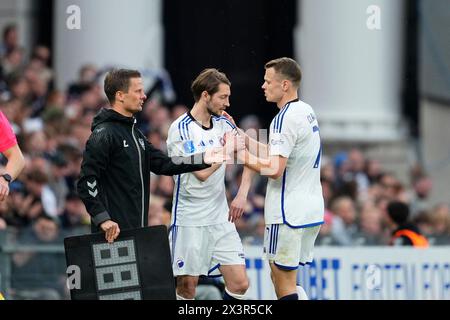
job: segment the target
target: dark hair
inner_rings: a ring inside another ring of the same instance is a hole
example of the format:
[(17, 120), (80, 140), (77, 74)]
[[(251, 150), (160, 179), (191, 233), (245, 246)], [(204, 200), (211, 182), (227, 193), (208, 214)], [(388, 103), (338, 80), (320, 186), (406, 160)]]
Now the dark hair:
[(209, 68), (203, 70), (192, 83), (191, 88), (195, 102), (199, 102), (202, 92), (204, 91), (208, 92), (209, 95), (213, 95), (215, 93), (219, 90), (219, 85), (222, 83), (226, 84), (231, 87), (231, 83), (225, 74), (221, 72), (214, 68)]
[(387, 208), (387, 212), (389, 216), (395, 223), (399, 225), (403, 224), (407, 222), (409, 217), (409, 209), (408, 205), (402, 202), (398, 201), (393, 201), (388, 204)]
[(3, 40), (5, 40), (9, 33), (13, 31), (17, 30), (17, 25), (13, 23), (6, 25), (3, 30)]
[(45, 184), (48, 182), (48, 178), (46, 174), (45, 173), (38, 169), (34, 169), (27, 174), (27, 179), (30, 181), (35, 182), (41, 184)]
[(275, 59), (270, 61), (265, 64), (265, 69), (274, 68), (275, 72), (281, 75), (286, 79), (292, 82), (294, 86), (298, 88), (300, 84), (302, 76), (301, 70), (299, 64), (294, 60), (290, 58), (286, 57)]
[(128, 92), (129, 87), (131, 78), (140, 78), (141, 76), (140, 72), (136, 70), (122, 69), (114, 69), (107, 74), (104, 81), (104, 90), (107, 97), (111, 105), (115, 102), (115, 96), (118, 91)]

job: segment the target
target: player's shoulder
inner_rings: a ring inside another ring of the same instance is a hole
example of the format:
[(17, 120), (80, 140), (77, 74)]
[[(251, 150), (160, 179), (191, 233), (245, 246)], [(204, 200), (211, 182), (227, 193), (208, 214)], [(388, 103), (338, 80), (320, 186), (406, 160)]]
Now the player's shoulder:
[(214, 116), (213, 114), (212, 118), (215, 125), (217, 123), (228, 129), (235, 129), (235, 125), (225, 117), (223, 116)]
[(185, 125), (190, 119), (189, 115), (186, 112), (173, 121), (169, 128), (169, 133), (171, 133), (173, 131), (179, 131), (183, 125)]
[(292, 123), (292, 121), (297, 123), (308, 122), (308, 123), (316, 119), (316, 116), (314, 111), (312, 107), (307, 103), (303, 101), (299, 100), (292, 102), (287, 112), (290, 120)]
[(296, 100), (290, 103), (288, 112), (295, 114), (301, 115), (301, 114), (305, 115), (309, 114), (314, 111), (313, 110), (310, 104), (307, 103), (301, 100)]
[(183, 113), (183, 114), (173, 121), (170, 127), (176, 127), (181, 123), (187, 122), (190, 118), (187, 112)]

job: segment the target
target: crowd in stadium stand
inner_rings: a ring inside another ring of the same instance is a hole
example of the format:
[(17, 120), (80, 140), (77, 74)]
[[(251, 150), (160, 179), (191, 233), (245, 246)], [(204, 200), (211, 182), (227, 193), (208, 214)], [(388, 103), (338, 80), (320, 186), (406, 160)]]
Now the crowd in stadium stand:
[[(75, 191), (75, 184), (79, 174), (83, 149), (90, 134), (90, 128), (93, 117), (101, 108), (107, 106), (107, 100), (103, 94), (101, 81), (97, 80), (98, 70), (96, 66), (87, 64), (81, 68), (77, 79), (64, 91), (54, 90), (55, 74), (50, 66), (51, 52), (46, 46), (35, 46), (28, 55), (18, 44), (17, 29), (10, 26), (4, 30), (1, 48), (0, 89), (0, 109), (8, 118), (16, 134), (20, 146), (26, 158), (26, 167), (18, 179), (11, 184), (9, 199), (0, 203), (0, 230), (10, 228), (17, 231), (14, 235), (18, 241), (37, 243), (61, 243), (63, 236), (88, 231), (89, 216)], [(325, 220), (316, 245), (356, 246), (361, 245), (388, 245), (394, 225), (386, 213), (387, 204), (392, 201), (401, 201), (408, 204), (410, 211), (409, 221), (417, 226), (422, 234), (427, 236), (431, 245), (450, 244), (450, 212), (448, 203), (429, 203), (429, 195), (433, 185), (431, 179), (418, 167), (411, 170), (411, 183), (406, 185), (401, 183), (394, 173), (385, 170), (376, 159), (368, 159), (357, 147), (332, 156), (324, 154), (322, 162), (321, 177), (326, 206)], [(139, 127), (156, 147), (165, 150), (168, 127), (177, 117), (189, 109), (184, 105), (164, 106), (155, 98), (148, 101), (138, 119)], [(253, 182), (244, 216), (236, 224), (244, 243), (259, 245), (263, 243), (264, 225), (263, 214), (266, 179), (256, 176)], [(152, 176), (151, 183), (150, 224), (169, 223), (174, 181), (172, 177)], [(243, 167), (229, 165), (226, 174), (227, 196), (231, 202), (238, 189)], [(248, 115), (237, 124), (244, 130), (262, 128), (257, 115)]]

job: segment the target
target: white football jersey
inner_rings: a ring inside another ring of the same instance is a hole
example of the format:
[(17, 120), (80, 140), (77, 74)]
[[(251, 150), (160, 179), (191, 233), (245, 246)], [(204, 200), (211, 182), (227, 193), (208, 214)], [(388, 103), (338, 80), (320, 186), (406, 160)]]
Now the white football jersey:
[[(229, 209), (226, 196), (225, 185), (225, 173), (226, 165), (222, 164), (207, 180), (203, 182), (196, 178), (193, 173), (186, 173), (174, 176), (175, 185), (174, 190), (171, 223), (172, 225), (181, 226), (204, 226), (217, 224), (227, 222)], [(210, 128), (206, 128), (196, 121), (190, 113), (185, 113), (172, 123), (169, 129), (167, 144), (168, 152), (169, 156), (188, 156), (199, 153), (203, 153), (207, 148), (213, 148), (222, 147), (224, 143), (223, 137), (226, 132), (235, 130), (235, 126), (224, 117), (212, 117), (211, 120)]]
[(320, 180), (320, 164), (322, 150), (318, 123), (313, 109), (307, 104), (297, 99), (286, 104), (272, 121), (270, 126), (269, 141), (269, 156), (278, 155), (288, 158), (286, 168), (282, 176), (277, 179), (269, 179), (265, 201), (265, 218), (266, 224), (277, 224), (282, 223), (295, 228), (308, 227), (323, 224), (324, 219), (324, 202)]

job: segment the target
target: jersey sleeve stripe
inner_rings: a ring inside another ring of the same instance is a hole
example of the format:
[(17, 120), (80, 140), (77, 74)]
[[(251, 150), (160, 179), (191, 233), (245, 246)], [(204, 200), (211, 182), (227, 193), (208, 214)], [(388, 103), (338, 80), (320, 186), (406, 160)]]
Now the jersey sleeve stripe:
[(227, 118), (222, 116), (220, 117), (214, 117), (213, 115), (213, 119), (217, 121), (224, 120), (232, 129), (236, 129), (236, 126), (231, 123)]
[(234, 129), (237, 127), (233, 125), (228, 119), (224, 118), (221, 119), (225, 120), (225, 122), (229, 125), (230, 125), (231, 128)]
[(183, 132), (182, 126), (184, 129), (184, 127), (183, 123), (189, 118), (187, 114), (178, 124), (178, 129), (180, 134), (181, 140), (185, 140), (186, 137), (183, 135), (182, 130)]
[(281, 119), (279, 125), (278, 133), (281, 133), (282, 129), (283, 122), (284, 118), (284, 116), (289, 108), (290, 106), (290, 104), (288, 104), (280, 115)]
[(278, 122), (278, 121), (280, 114), (278, 114), (275, 118), (273, 129), (274, 134), (275, 133), (277, 132)]

